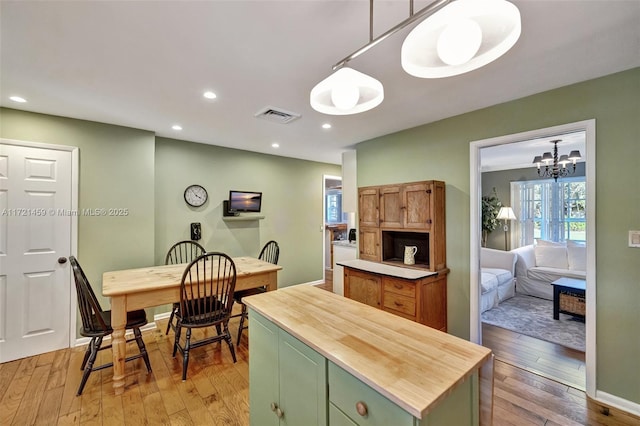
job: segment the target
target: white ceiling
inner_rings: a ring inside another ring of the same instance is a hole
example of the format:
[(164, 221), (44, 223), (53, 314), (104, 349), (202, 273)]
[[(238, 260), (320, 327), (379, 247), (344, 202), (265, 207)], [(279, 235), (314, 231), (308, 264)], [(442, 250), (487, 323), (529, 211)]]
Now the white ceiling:
[[(0, 104), (7, 107), (107, 123), (154, 131), (156, 135), (265, 153), (339, 164), (342, 151), (362, 141), (547, 90), (640, 66), (640, 1), (636, 0), (512, 0), (522, 14), (522, 35), (512, 50), (490, 65), (464, 75), (435, 80), (418, 79), (405, 73), (400, 66), (400, 45), (412, 27), (406, 28), (351, 62), (349, 66), (378, 78), (385, 86), (385, 102), (369, 112), (350, 116), (326, 116), (311, 109), (308, 96), (312, 87), (330, 74), (332, 65), (368, 42), (369, 0), (214, 1), (61, 1), (39, 2), (2, 0), (0, 7)], [(374, 37), (381, 34), (409, 16), (409, 0), (374, 1)], [(267, 105), (302, 114), (301, 118), (285, 125), (254, 118), (254, 114)], [(12, 103), (7, 97), (18, 94), (29, 101), (24, 104)], [(204, 90), (213, 90), (219, 97), (213, 101), (202, 98)], [(415, 1), (416, 12), (431, 2)], [(182, 132), (170, 129), (174, 123), (182, 124)], [(322, 130), (321, 124), (332, 123), (332, 130)], [(281, 145), (277, 150), (270, 147), (274, 141)]]
[(553, 153), (553, 145), (550, 141), (559, 140), (557, 145), (558, 151), (558, 157), (564, 154), (569, 154), (575, 150), (580, 151), (581, 159), (577, 162), (584, 162), (587, 160), (586, 155), (586, 133), (582, 131), (556, 135), (552, 137), (539, 138), (481, 148), (480, 153), (481, 172), (486, 172), (534, 167), (533, 160), (535, 156), (541, 156), (547, 152)]

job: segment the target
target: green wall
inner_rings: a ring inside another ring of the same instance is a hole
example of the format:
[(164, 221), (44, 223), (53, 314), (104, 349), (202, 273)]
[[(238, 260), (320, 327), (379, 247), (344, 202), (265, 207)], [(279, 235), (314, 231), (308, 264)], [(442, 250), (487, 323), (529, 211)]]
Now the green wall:
[(78, 216), (78, 260), (104, 307), (108, 306), (108, 301), (101, 298), (102, 272), (154, 264), (154, 163), (155, 137), (151, 132), (86, 121), (26, 112), (3, 108), (0, 112), (0, 137), (19, 140), (79, 147), (79, 210), (93, 208), (129, 208), (129, 216), (117, 217), (104, 217)]
[(640, 403), (640, 336), (638, 332), (640, 321), (640, 250), (627, 247), (628, 230), (640, 229), (640, 177), (636, 163), (640, 155), (640, 67), (627, 71), (546, 92), (367, 141), (357, 145), (358, 185), (363, 186), (419, 180), (436, 179), (446, 181), (447, 259), (451, 271), (448, 282), (449, 332), (467, 338), (469, 335), (469, 225), (470, 199), (469, 142), (590, 119), (596, 119), (596, 209), (597, 345), (597, 389), (636, 403)]
[[(125, 217), (79, 217), (78, 241), (78, 259), (104, 306), (108, 306), (108, 301), (101, 298), (102, 274), (107, 271), (162, 264), (167, 250), (177, 240), (190, 238), (190, 222), (201, 222), (203, 231), (203, 245), (209, 250), (224, 251), (233, 256), (247, 255), (257, 256), (262, 245), (271, 239), (277, 240), (281, 246), (279, 287), (319, 280), (323, 278), (323, 216), (322, 212), (323, 174), (341, 175), (341, 166), (286, 158), (175, 140), (159, 138), (152, 132), (99, 123), (2, 108), (0, 112), (0, 137), (5, 138), (78, 147), (80, 159), (79, 208), (128, 208), (130, 213)], [(231, 189), (262, 191), (264, 195), (263, 206), (264, 220), (247, 222), (223, 222), (221, 204)], [(193, 182), (206, 186), (210, 199), (201, 209), (188, 208), (183, 199), (184, 188)], [(147, 309), (149, 315), (166, 312), (167, 306)]]
[[(173, 243), (181, 239), (189, 239), (191, 222), (201, 222), (203, 238), (200, 242), (208, 250), (224, 251), (232, 256), (257, 256), (263, 245), (271, 239), (278, 241), (280, 248), (279, 264), (284, 268), (279, 274), (279, 287), (319, 280), (323, 277), (323, 233), (322, 196), (324, 174), (341, 175), (340, 166), (275, 156), (169, 139), (158, 138), (156, 143), (155, 230), (155, 263), (163, 263), (166, 252)], [(223, 220), (222, 203), (232, 189), (263, 192), (262, 215), (266, 217), (262, 220), (233, 222)], [(209, 200), (200, 208), (192, 208), (186, 205), (183, 198), (184, 188), (193, 183), (202, 185), (208, 190)]]

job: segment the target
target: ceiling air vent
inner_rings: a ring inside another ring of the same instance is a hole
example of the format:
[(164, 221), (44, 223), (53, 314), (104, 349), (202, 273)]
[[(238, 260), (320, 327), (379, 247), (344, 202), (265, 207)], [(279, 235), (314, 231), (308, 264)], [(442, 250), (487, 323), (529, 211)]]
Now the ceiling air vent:
[(301, 114), (296, 113), (288, 111), (283, 109), (270, 106), (267, 106), (259, 111), (254, 115), (255, 117), (282, 124), (286, 124), (297, 119), (301, 117)]

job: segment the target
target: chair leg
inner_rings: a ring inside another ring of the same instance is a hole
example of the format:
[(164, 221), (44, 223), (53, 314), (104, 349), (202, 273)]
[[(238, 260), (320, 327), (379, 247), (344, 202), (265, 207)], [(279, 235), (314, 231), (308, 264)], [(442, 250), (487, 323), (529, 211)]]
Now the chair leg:
[(189, 359), (190, 342), (191, 334), (191, 328), (187, 328), (186, 334), (186, 338), (185, 347), (183, 353), (183, 368), (182, 381), (186, 381), (187, 371)]
[(181, 334), (181, 324), (179, 319), (176, 325), (174, 345), (173, 352), (172, 356), (175, 358), (178, 347), (179, 341)]
[(224, 324), (224, 339), (228, 345), (234, 362), (235, 364), (237, 361), (233, 343), (228, 327), (228, 322)]
[(152, 372), (148, 354), (146, 350), (146, 347), (142, 338), (142, 335), (139, 328), (135, 327), (133, 330), (136, 342), (142, 355), (144, 361), (146, 365), (148, 372)]
[(91, 345), (88, 345), (84, 355), (83, 362), (82, 362), (80, 370), (84, 370), (88, 360), (91, 353)]
[(176, 305), (175, 303), (172, 307), (172, 309), (168, 323), (165, 335), (169, 335), (168, 334), (172, 326), (172, 323), (175, 315), (176, 309)]
[(77, 392), (77, 396), (81, 395), (89, 376), (93, 370), (93, 366), (97, 356), (100, 347), (102, 342), (102, 337), (92, 338), (88, 348), (90, 352), (87, 362), (86, 366), (84, 366), (84, 372)]
[(245, 304), (241, 304), (242, 306), (242, 310), (240, 316), (240, 321), (238, 330), (237, 343), (238, 347), (240, 345), (241, 337), (243, 328), (245, 327), (244, 325), (245, 319), (247, 315), (246, 311), (247, 309)]

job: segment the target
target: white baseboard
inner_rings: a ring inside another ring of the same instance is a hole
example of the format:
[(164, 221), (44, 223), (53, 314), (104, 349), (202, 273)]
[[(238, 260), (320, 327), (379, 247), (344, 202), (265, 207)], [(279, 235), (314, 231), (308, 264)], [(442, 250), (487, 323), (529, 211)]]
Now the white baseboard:
[(630, 401), (624, 399), (619, 397), (602, 391), (596, 390), (596, 395), (594, 400), (605, 405), (619, 409), (637, 416), (640, 416), (640, 404)]
[(167, 311), (167, 312), (159, 314), (154, 315), (154, 321), (156, 321), (169, 318), (171, 314), (171, 311)]
[(314, 281), (305, 283), (298, 284), (301, 285), (320, 285), (325, 283), (325, 281), (323, 280), (316, 280), (318, 281)]

